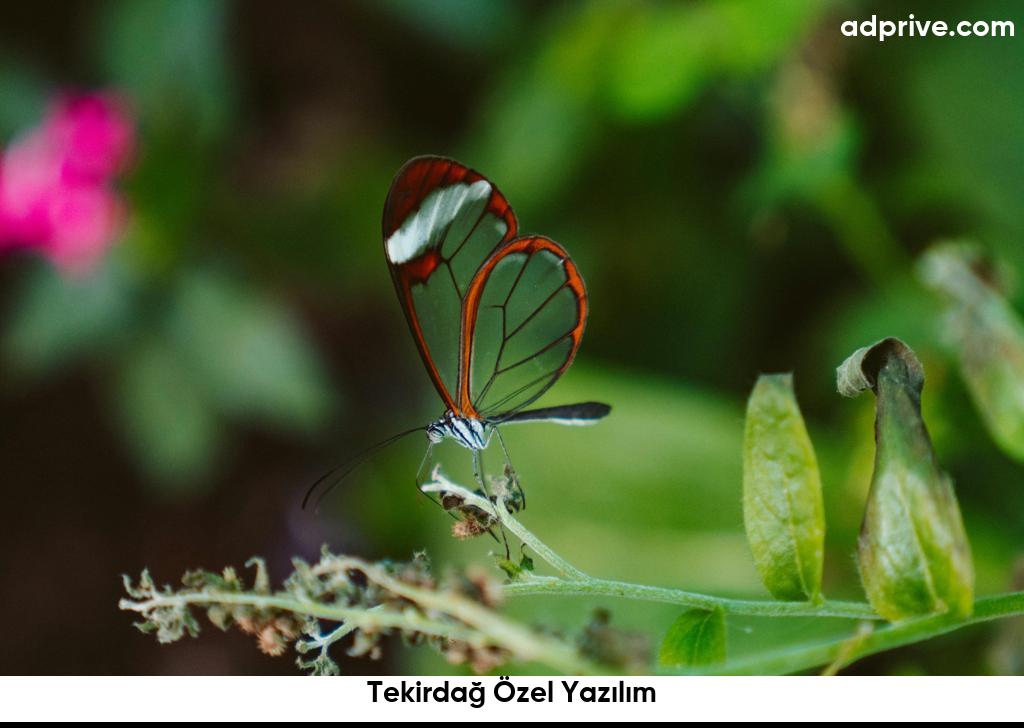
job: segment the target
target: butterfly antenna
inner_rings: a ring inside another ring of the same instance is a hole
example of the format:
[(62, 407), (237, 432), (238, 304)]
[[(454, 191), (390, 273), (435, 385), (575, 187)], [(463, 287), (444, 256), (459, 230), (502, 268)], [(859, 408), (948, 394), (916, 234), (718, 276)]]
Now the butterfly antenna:
[(328, 471), (309, 487), (302, 501), (302, 508), (305, 509), (309, 503), (311, 498), (321, 485), (328, 483), (326, 487), (316, 497), (314, 508), (318, 508), (324, 497), (367, 460), (379, 451), (409, 435), (426, 430), (425, 426), (419, 426), (393, 435), (380, 442), (366, 448), (342, 464)]

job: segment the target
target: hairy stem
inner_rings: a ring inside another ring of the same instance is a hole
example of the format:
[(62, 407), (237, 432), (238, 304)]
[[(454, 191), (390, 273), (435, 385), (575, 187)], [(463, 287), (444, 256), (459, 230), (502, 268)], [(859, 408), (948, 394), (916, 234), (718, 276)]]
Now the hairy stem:
[(780, 617), (826, 617), (873, 620), (881, 619), (867, 603), (836, 601), (825, 601), (820, 603), (730, 599), (670, 588), (651, 586), (591, 577), (580, 579), (534, 576), (530, 575), (503, 587), (505, 594), (512, 596), (537, 595), (589, 595), (610, 596), (628, 599), (676, 604), (681, 606), (706, 609), (721, 607), (726, 613), (757, 616)]
[(868, 603), (839, 601), (797, 602), (728, 599), (676, 589), (636, 584), (589, 576), (556, 554), (510, 514), (502, 504), (498, 506), (435, 473), (434, 482), (423, 487), (435, 492), (444, 491), (460, 495), (471, 505), (487, 512), (562, 575), (553, 577), (525, 574), (516, 581), (503, 586), (504, 594), (511, 596), (538, 595), (596, 595), (674, 604), (694, 608), (719, 608), (730, 614), (769, 617), (824, 617), (862, 620), (854, 632), (842, 638), (789, 648), (765, 654), (733, 660), (690, 673), (723, 674), (787, 674), (825, 665), (834, 672), (868, 655), (935, 637), (957, 629), (1005, 617), (1024, 616), (1024, 592), (977, 599), (972, 616), (965, 618), (950, 613), (930, 615), (879, 626), (880, 617)]
[(331, 563), (331, 570), (343, 572), (357, 570), (386, 591), (418, 606), (419, 610), (410, 608), (399, 611), (392, 609), (342, 606), (303, 599), (287, 593), (267, 594), (209, 589), (195, 592), (159, 593), (145, 599), (123, 599), (118, 603), (121, 609), (148, 615), (161, 608), (221, 605), (239, 605), (265, 610), (275, 610), (340, 623), (340, 628), (312, 641), (312, 646), (323, 648), (356, 629), (373, 632), (393, 629), (464, 642), (476, 647), (492, 646), (502, 648), (521, 661), (537, 661), (568, 674), (589, 674), (601, 671), (581, 657), (574, 645), (536, 632), (504, 617), (469, 599), (454, 593), (417, 587), (394, 577), (378, 566), (353, 558), (337, 557)]
[(445, 492), (460, 496), (467, 504), (480, 509), (492, 516), (504, 527), (514, 534), (524, 545), (528, 547), (539, 557), (564, 576), (579, 580), (589, 579), (585, 573), (560, 556), (509, 514), (505, 507), (496, 507), (494, 503), (472, 491), (447, 479), (438, 469), (432, 474), (433, 482), (420, 486), (424, 493), (436, 493)]
[(488, 500), (449, 480), (436, 470), (432, 482), (422, 487), (425, 492), (447, 492), (460, 496), (465, 502), (490, 514), (542, 559), (564, 576), (548, 577), (525, 575), (519, 581), (503, 586), (505, 593), (510, 596), (546, 594), (566, 595), (599, 595), (646, 601), (662, 602), (707, 609), (720, 607), (727, 613), (763, 616), (807, 616), (861, 619), (881, 619), (866, 603), (850, 602), (794, 602), (728, 599), (676, 589), (643, 585), (592, 577), (572, 565), (556, 553), (502, 507), (497, 507)]
[(371, 580), (392, 593), (410, 600), (429, 610), (442, 611), (477, 630), (494, 644), (501, 646), (517, 655), (519, 659), (530, 661), (542, 661), (565, 672), (584, 674), (595, 672), (595, 668), (584, 661), (573, 646), (558, 640), (544, 636), (505, 618), (493, 611), (465, 598), (413, 586), (393, 577), (379, 567), (356, 560), (339, 559), (339, 565), (360, 569)]
[(267, 595), (248, 592), (229, 592), (209, 591), (205, 592), (166, 594), (139, 601), (124, 598), (119, 601), (119, 609), (145, 614), (157, 608), (181, 606), (196, 606), (201, 607), (219, 604), (245, 606), (266, 610), (278, 610), (335, 622), (343, 622), (358, 629), (379, 630), (396, 629), (411, 629), (431, 636), (444, 637), (465, 641), (475, 645), (488, 644), (484, 635), (443, 620), (426, 619), (412, 612), (399, 613), (354, 607), (344, 607), (303, 600), (283, 595)]

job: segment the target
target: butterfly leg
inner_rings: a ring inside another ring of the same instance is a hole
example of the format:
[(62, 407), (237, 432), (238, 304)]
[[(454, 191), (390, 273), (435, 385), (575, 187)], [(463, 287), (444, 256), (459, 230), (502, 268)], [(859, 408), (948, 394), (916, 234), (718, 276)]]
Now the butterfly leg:
[(513, 500), (512, 509), (517, 512), (526, 507), (526, 498), (525, 493), (521, 486), (518, 476), (513, 466), (505, 443), (499, 429), (495, 428), (494, 430), (505, 459), (506, 476), (517, 497)]
[(432, 453), (434, 447), (434, 443), (429, 443), (415, 477), (415, 483), (418, 491), (423, 484), (425, 484), (424, 473), (433, 463)]
[[(474, 476), (481, 488), (485, 498), (494, 505), (496, 509), (504, 506), (494, 501), (486, 483), (482, 459), (482, 450), (474, 449), (472, 457)], [(505, 530), (499, 523), (498, 525), (506, 554), (506, 559), (510, 558), (510, 548)], [(498, 538), (494, 533), (493, 528), (487, 530), (497, 542)]]
[[(429, 472), (434, 463), (433, 454), (433, 443), (427, 445), (428, 446), (416, 475), (416, 487), (418, 491), (422, 493), (434, 504), (440, 508), (450, 517), (456, 521), (460, 520), (459, 516), (451, 510), (446, 509), (443, 503), (431, 494), (423, 492), (421, 489), (426, 482), (425, 472)], [(493, 533), (491, 533), (492, 538), (495, 538)]]
[(429, 475), (425, 476), (425, 472), (429, 474), (430, 468), (434, 465), (433, 452), (434, 444), (430, 442), (415, 476), (415, 485), (417, 490), (425, 495), (432, 502), (439, 507), (443, 507), (441, 503), (432, 495), (422, 491), (422, 486), (426, 483), (426, 479)]

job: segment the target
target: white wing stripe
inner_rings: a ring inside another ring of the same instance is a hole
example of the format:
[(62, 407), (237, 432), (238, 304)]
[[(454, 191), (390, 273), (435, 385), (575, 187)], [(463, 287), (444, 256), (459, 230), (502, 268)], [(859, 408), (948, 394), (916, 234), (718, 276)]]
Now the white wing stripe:
[(547, 423), (568, 426), (590, 426), (599, 422), (601, 418), (567, 418), (555, 417), (543, 418), (539, 417), (534, 419), (511, 420), (499, 423), (501, 426), (530, 423)]
[(433, 190), (423, 201), (418, 209), (404, 220), (401, 226), (387, 239), (386, 248), (389, 261), (393, 264), (400, 264), (417, 257), (431, 244), (434, 233), (452, 223), (464, 206), (486, 198), (491, 194), (491, 185), (485, 180), (479, 180), (471, 185), (457, 184)]

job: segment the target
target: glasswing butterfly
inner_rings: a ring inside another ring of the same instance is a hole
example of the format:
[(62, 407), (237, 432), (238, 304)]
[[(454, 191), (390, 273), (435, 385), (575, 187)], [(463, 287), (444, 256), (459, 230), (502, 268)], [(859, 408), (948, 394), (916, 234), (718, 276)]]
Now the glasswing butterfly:
[[(480, 455), (495, 434), (502, 446), (509, 478), (518, 487), (498, 426), (535, 420), (568, 425), (590, 425), (610, 413), (610, 406), (594, 402), (528, 409), (568, 369), (580, 345), (588, 313), (588, 300), (583, 280), (565, 248), (545, 236), (519, 234), (517, 220), (508, 202), (495, 185), (477, 172), (453, 160), (433, 155), (413, 158), (396, 173), (383, 208), (384, 253), (404, 313), (425, 368), (446, 410), (432, 423), (396, 435), (364, 452), (364, 456), (413, 432), (426, 431), (429, 445), (416, 479), (419, 486), (433, 447), (448, 437), (472, 451), (475, 476), (486, 493)], [(356, 465), (330, 472), (311, 487), (306, 499), (330, 476), (345, 477)]]

